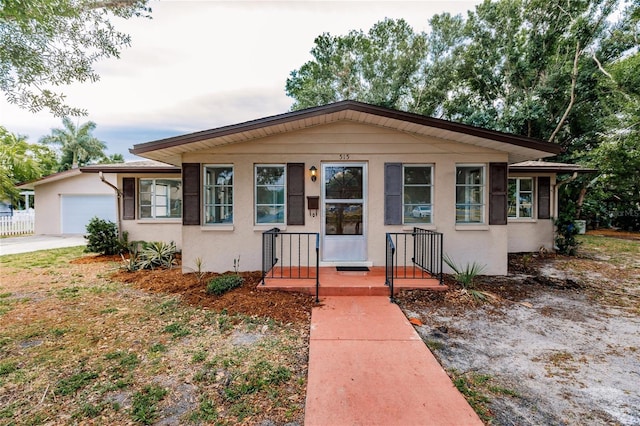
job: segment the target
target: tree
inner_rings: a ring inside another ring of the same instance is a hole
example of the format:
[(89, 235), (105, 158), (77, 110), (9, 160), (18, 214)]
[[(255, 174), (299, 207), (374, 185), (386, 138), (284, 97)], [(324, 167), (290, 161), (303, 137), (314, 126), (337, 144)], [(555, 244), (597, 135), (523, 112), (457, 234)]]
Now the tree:
[[(389, 20), (376, 24), (368, 33), (352, 32), (343, 37), (320, 36), (311, 52), (314, 59), (291, 73), (286, 86), (287, 94), (294, 99), (293, 110), (343, 99), (352, 99), (478, 126), (556, 142), (566, 150), (554, 160), (594, 164), (608, 170), (607, 179), (591, 184), (591, 178), (578, 179), (565, 188), (577, 199), (595, 203), (603, 198), (589, 197), (587, 187), (599, 188), (601, 194), (604, 180), (609, 180), (607, 191), (637, 194), (636, 175), (626, 171), (622, 159), (635, 165), (638, 125), (630, 111), (638, 111), (638, 103), (632, 100), (637, 92), (640, 61), (623, 60), (630, 50), (638, 49), (640, 29), (640, 0), (588, 0), (582, 1), (550, 0), (486, 0), (465, 16), (437, 15), (429, 20), (431, 31), (427, 34), (417, 34), (403, 22)], [(626, 205), (640, 207), (637, 195), (629, 195)], [(398, 51), (396, 56), (382, 54), (385, 43)], [(373, 73), (362, 72), (369, 69), (377, 70)]]
[(114, 17), (127, 18), (143, 16), (149, 17), (151, 9), (146, 6), (148, 0), (1, 0), (0, 5), (0, 87), (9, 102), (34, 112), (47, 109), (57, 116), (86, 115), (86, 110), (66, 105), (63, 94), (57, 91), (57, 87), (75, 82), (97, 81), (100, 77), (93, 68), (94, 63), (102, 59), (119, 56), (121, 50), (130, 44), (130, 36), (117, 31), (109, 19)]
[(414, 33), (411, 27), (403, 20), (386, 19), (374, 25), (367, 34), (360, 31), (351, 31), (346, 36), (338, 37), (325, 33), (315, 39), (315, 45), (311, 52), (315, 60), (306, 63), (298, 70), (292, 71), (286, 83), (287, 95), (293, 97), (295, 101), (292, 109), (296, 110), (348, 99), (358, 100), (391, 108), (407, 109), (410, 103), (410, 90), (413, 84), (412, 78), (420, 66), (421, 54), (424, 50), (425, 40), (423, 35)]
[(26, 137), (8, 132), (4, 127), (0, 126), (0, 200), (9, 200), (15, 203), (19, 198), (19, 192), (15, 185), (19, 183), (37, 179), (52, 172), (56, 169), (57, 163), (55, 153), (49, 148), (43, 145), (28, 143)]
[(62, 119), (64, 129), (52, 129), (51, 134), (40, 139), (40, 143), (47, 144), (59, 145), (61, 153), (59, 169), (64, 170), (88, 164), (93, 161), (99, 161), (106, 158), (104, 151), (106, 148), (106, 144), (93, 136), (92, 133), (96, 126), (95, 122), (89, 121), (83, 124), (75, 125), (67, 116)]

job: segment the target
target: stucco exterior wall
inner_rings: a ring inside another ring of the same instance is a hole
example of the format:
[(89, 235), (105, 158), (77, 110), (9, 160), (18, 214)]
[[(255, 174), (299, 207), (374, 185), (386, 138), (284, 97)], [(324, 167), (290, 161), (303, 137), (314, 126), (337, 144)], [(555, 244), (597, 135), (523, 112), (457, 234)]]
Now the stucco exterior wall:
[[(35, 234), (60, 234), (62, 221), (61, 216), (61, 197), (65, 195), (114, 195), (114, 190), (101, 181), (97, 173), (82, 173), (74, 174), (70, 171), (70, 176), (55, 180), (47, 181), (34, 185), (35, 215)], [(108, 181), (114, 185), (116, 184), (115, 176), (104, 176)]]
[[(121, 220), (122, 231), (127, 232), (129, 241), (143, 241), (150, 242), (155, 241), (174, 242), (180, 250), (182, 247), (182, 219), (178, 218), (174, 219), (139, 219), (138, 183), (137, 180), (141, 178), (146, 179), (181, 179), (181, 174), (153, 174), (145, 173), (144, 175), (136, 174), (118, 174), (119, 189), (123, 187), (122, 182), (123, 178), (128, 177), (136, 178), (136, 219), (128, 220)], [(121, 202), (120, 209), (120, 217), (123, 218), (123, 206)]]
[(536, 252), (543, 248), (548, 251), (553, 251), (554, 247), (554, 218), (557, 217), (557, 203), (556, 176), (551, 174), (531, 173), (527, 174), (519, 173), (510, 173), (508, 177), (531, 177), (536, 178), (540, 176), (550, 176), (551, 192), (550, 203), (551, 219), (537, 219), (537, 200), (538, 192), (537, 179), (535, 180), (536, 184), (534, 191), (534, 219), (508, 219), (508, 253)]
[[(259, 270), (261, 266), (261, 233), (273, 226), (254, 226), (254, 164), (266, 164), (305, 163), (306, 170), (314, 164), (321, 171), (321, 163), (362, 162), (367, 164), (367, 215), (366, 224), (368, 264), (381, 267), (385, 262), (385, 233), (410, 230), (412, 226), (384, 226), (384, 163), (429, 164), (434, 166), (433, 224), (420, 227), (444, 233), (444, 251), (460, 264), (476, 261), (486, 266), (485, 273), (498, 275), (507, 273), (507, 226), (488, 226), (488, 163), (493, 162), (507, 162), (507, 154), (485, 148), (349, 122), (342, 122), (236, 144), (223, 145), (217, 148), (183, 155), (182, 162), (208, 164), (234, 164), (234, 225), (216, 225), (184, 226), (182, 230), (183, 246), (183, 267), (186, 273), (193, 268), (197, 258), (203, 259), (205, 270), (223, 272), (233, 269), (233, 260), (240, 257), (240, 270)], [(485, 225), (455, 224), (455, 171), (458, 164), (485, 164)], [(283, 230), (291, 232), (320, 232), (322, 216), (310, 217), (307, 211), (305, 226), (278, 226)], [(323, 178), (320, 174), (317, 181), (305, 180), (305, 196), (320, 196)]]

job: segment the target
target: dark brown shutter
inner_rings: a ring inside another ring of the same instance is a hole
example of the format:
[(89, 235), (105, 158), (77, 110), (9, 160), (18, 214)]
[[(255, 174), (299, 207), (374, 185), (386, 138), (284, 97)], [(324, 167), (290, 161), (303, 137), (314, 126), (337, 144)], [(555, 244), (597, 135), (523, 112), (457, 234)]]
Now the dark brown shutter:
[(489, 225), (507, 225), (508, 183), (508, 163), (490, 163), (489, 168)]
[(304, 204), (305, 188), (305, 164), (301, 163), (289, 163), (287, 166), (287, 225), (305, 225), (305, 208)]
[(123, 220), (131, 220), (135, 219), (135, 215), (136, 185), (135, 178), (123, 178)]
[(385, 163), (384, 176), (384, 193), (385, 199), (384, 204), (384, 225), (398, 225), (402, 224), (402, 163)]
[(201, 189), (200, 178), (201, 173), (200, 169), (201, 167), (199, 163), (182, 163), (183, 203), (183, 210), (182, 214), (183, 218), (183, 225), (200, 225), (201, 208), (200, 207), (200, 193)]
[(551, 219), (550, 191), (551, 193), (550, 177), (538, 177), (538, 219)]

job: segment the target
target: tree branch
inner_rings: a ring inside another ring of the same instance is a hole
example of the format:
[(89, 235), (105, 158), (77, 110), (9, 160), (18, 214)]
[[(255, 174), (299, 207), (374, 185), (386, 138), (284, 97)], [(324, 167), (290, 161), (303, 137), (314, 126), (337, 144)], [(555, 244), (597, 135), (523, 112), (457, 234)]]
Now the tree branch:
[(580, 43), (578, 40), (576, 43), (576, 48), (573, 65), (571, 80), (570, 101), (562, 117), (558, 123), (555, 129), (551, 135), (548, 141), (553, 142), (568, 116), (575, 102), (575, 90), (577, 82), (578, 68), (578, 63), (581, 50), (580, 49)]

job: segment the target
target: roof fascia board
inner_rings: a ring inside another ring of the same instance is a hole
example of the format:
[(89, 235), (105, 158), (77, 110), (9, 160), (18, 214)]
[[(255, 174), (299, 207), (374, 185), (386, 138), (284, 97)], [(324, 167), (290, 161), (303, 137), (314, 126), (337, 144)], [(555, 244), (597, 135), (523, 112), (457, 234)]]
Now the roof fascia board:
[(413, 113), (399, 111), (354, 101), (342, 101), (336, 103), (282, 114), (222, 127), (145, 143), (134, 145), (130, 152), (137, 155), (156, 150), (164, 149), (247, 131), (309, 118), (350, 110), (384, 117), (468, 135), (554, 154), (562, 153), (562, 147), (557, 144), (527, 137), (500, 132), (425, 116)]

